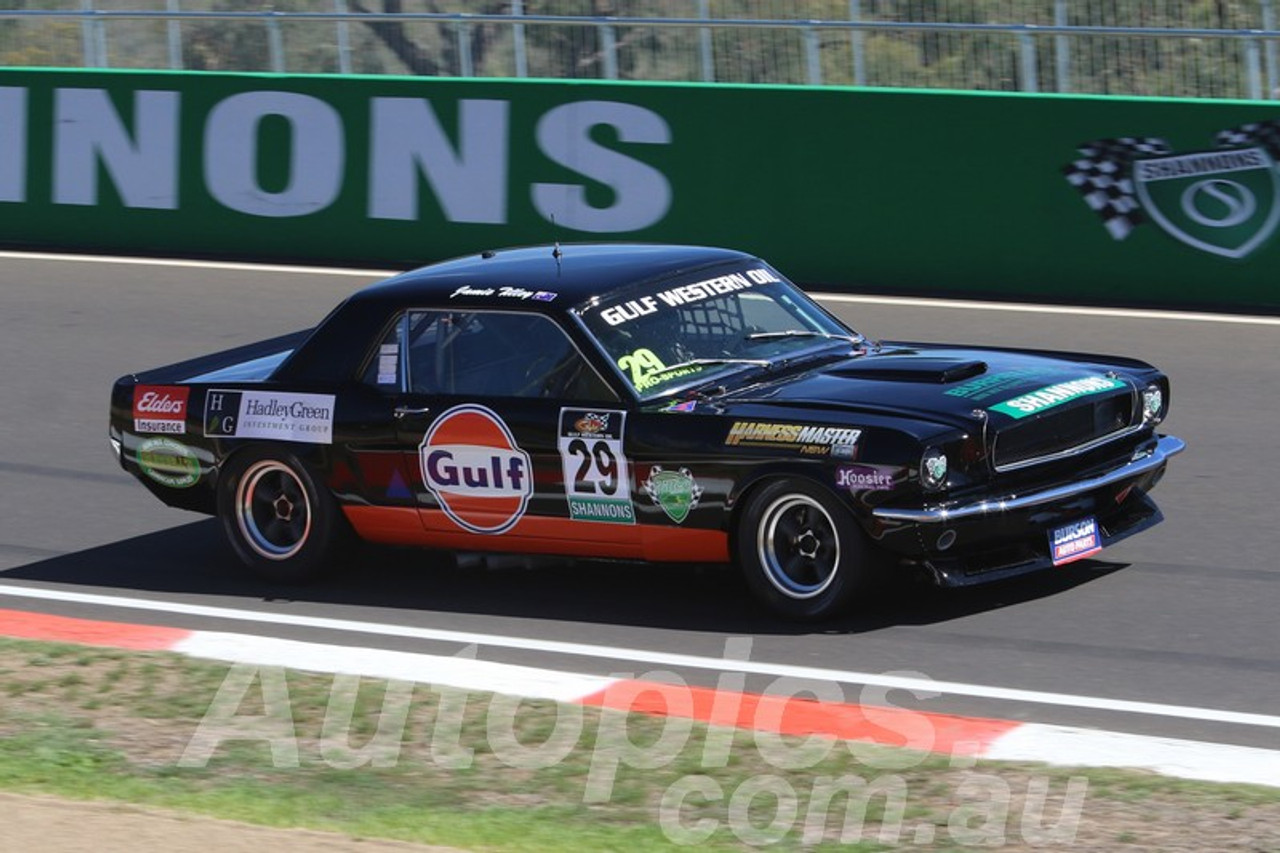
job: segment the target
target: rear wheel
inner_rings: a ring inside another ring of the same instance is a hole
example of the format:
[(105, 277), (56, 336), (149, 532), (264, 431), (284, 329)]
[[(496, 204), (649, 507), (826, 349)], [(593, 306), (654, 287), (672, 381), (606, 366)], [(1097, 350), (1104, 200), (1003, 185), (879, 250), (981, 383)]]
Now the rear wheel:
[(316, 578), (344, 551), (353, 537), (333, 497), (313, 476), (294, 454), (282, 448), (265, 447), (248, 450), (235, 457), (219, 483), (218, 512), (225, 535), (238, 558), (259, 575), (273, 581), (300, 582)]
[(749, 495), (735, 531), (737, 555), (749, 587), (762, 602), (785, 617), (798, 620), (816, 620), (833, 616), (849, 606), (856, 594), (868, 587), (877, 557), (850, 513), (829, 492), (804, 480), (789, 479), (773, 481)]

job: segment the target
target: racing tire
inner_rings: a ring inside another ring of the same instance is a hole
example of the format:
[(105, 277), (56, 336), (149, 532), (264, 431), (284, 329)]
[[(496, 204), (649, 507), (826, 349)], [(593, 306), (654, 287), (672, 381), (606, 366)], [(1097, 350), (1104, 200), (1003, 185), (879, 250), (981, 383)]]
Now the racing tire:
[(735, 551), (749, 589), (760, 601), (780, 615), (795, 621), (815, 621), (830, 618), (849, 608), (855, 596), (870, 587), (880, 560), (851, 514), (829, 491), (802, 479), (780, 479), (768, 483), (749, 494), (735, 527)]
[(246, 450), (234, 456), (219, 481), (217, 507), (224, 534), (235, 555), (259, 577), (274, 582), (301, 583), (321, 577), (340, 557), (348, 553), (354, 537), (333, 496), (291, 451), (271, 446)]

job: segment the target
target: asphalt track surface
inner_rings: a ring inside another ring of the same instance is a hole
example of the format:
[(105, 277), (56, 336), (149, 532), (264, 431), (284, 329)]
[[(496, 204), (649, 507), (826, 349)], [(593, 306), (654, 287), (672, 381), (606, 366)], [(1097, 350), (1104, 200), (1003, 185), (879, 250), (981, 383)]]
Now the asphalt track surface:
[[(466, 649), (466, 634), (515, 639), (477, 644), (479, 658), (584, 672), (652, 677), (655, 670), (672, 670), (690, 683), (763, 691), (788, 667), (820, 667), (849, 673), (833, 686), (849, 701), (888, 702), (903, 707), (1280, 748), (1280, 568), (1277, 564), (1280, 389), (1280, 322), (1255, 321), (895, 302), (831, 301), (829, 307), (869, 336), (1125, 354), (1151, 360), (1171, 375), (1173, 413), (1164, 428), (1189, 443), (1155, 493), (1167, 523), (1082, 563), (1010, 582), (951, 592), (908, 587), (840, 621), (815, 628), (778, 623), (755, 605), (729, 570), (591, 563), (479, 569), (456, 566), (445, 554), (371, 549), (339, 577), (307, 587), (271, 587), (240, 570), (210, 519), (164, 507), (118, 468), (107, 444), (109, 385), (119, 375), (307, 327), (375, 274), (0, 256), (0, 362), (3, 366), (0, 426), (0, 608), (448, 654)], [(953, 685), (935, 695), (865, 686), (872, 676), (903, 672)], [(159, 601), (157, 609), (15, 595), (17, 589)], [(689, 657), (722, 658), (727, 644), (766, 670), (742, 677)], [(387, 630), (308, 624), (314, 617), (378, 624)], [(438, 638), (395, 636), (395, 626), (438, 629)], [(1143, 713), (1112, 707), (1116, 701), (1156, 704)], [(295, 625), (273, 625), (275, 615), (293, 616)], [(260, 614), (258, 623), (236, 618), (236, 611)], [(1258, 716), (1230, 722), (1230, 711)], [(193, 613), (191, 604), (224, 609)]]

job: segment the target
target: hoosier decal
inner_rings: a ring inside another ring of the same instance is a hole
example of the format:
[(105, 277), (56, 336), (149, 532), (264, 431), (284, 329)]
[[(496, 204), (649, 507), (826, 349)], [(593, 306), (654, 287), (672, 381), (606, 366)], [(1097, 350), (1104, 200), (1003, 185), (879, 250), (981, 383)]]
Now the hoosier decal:
[(450, 408), (434, 422), (419, 446), (420, 468), (424, 483), (450, 519), (465, 530), (481, 534), (501, 534), (511, 529), (524, 514), (533, 490), (533, 478), (530, 457), (518, 444), (504, 421), (488, 408), (471, 403)]
[(884, 470), (876, 466), (864, 465), (841, 466), (836, 473), (836, 485), (856, 492), (860, 491), (887, 490), (893, 488), (895, 481), (895, 474), (899, 469)]

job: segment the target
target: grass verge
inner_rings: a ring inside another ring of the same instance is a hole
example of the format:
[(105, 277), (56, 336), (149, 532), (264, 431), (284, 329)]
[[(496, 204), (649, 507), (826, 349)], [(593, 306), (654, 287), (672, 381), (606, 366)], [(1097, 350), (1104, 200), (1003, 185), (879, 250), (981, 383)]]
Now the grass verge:
[(813, 849), (1045, 849), (1280, 850), (1280, 789), (1185, 782), (1139, 772), (1068, 769), (963, 761), (861, 744), (759, 735), (696, 723), (413, 685), (221, 664), (178, 656), (0, 639), (0, 788), (74, 798), (119, 800), (274, 826), (292, 826), (482, 850), (652, 850), (684, 843), (715, 849), (767, 846)]

